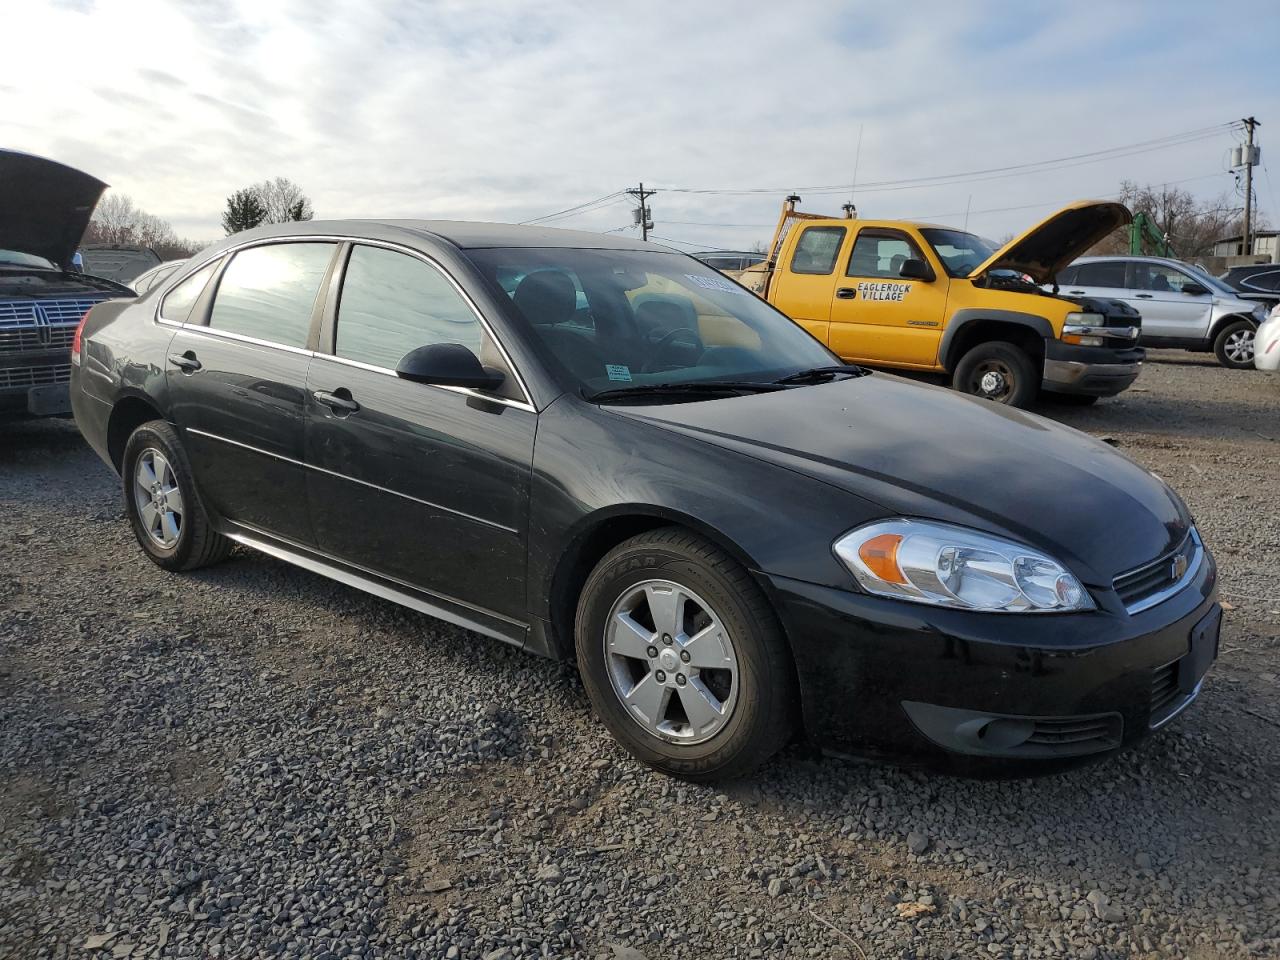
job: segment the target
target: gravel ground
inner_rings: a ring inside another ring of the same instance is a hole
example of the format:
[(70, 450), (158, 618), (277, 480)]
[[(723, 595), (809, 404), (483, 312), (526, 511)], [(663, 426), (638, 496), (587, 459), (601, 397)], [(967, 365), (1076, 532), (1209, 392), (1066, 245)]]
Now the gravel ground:
[(0, 957), (259, 957), (589, 958), (850, 957), (1231, 957), (1280, 955), (1280, 682), (1280, 591), (1271, 565), (1280, 560), (1280, 514), (1273, 506), (1280, 465), (1279, 380), (1223, 370), (1202, 358), (1173, 352), (1156, 356), (1133, 391), (1089, 409), (1047, 408), (1045, 412), (1114, 442), (1181, 489), (1220, 563), (1227, 616), (1220, 659), (1197, 706), (1138, 750), (1083, 771), (1022, 782), (977, 782), (821, 758), (796, 746), (754, 778), (718, 789), (689, 786), (639, 768), (594, 723), (574, 672), (248, 552), (196, 575), (166, 575), (141, 555), (125, 521), (115, 480), (66, 422), (29, 422), (0, 428)]

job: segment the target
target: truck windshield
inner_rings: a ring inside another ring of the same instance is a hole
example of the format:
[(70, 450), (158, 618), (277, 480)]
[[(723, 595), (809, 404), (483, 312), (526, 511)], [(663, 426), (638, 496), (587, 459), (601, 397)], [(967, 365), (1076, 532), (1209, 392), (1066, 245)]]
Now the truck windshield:
[(994, 244), (975, 235), (965, 232), (940, 228), (925, 228), (921, 231), (941, 260), (948, 275), (952, 277), (966, 277), (993, 254), (996, 248)]
[(771, 384), (779, 378), (841, 362), (801, 327), (745, 289), (698, 261), (680, 254), (651, 251), (562, 248), (490, 248), (466, 252), (496, 294), (512, 303), (511, 319), (532, 333), (535, 347), (565, 386), (586, 396), (625, 388), (693, 384)]

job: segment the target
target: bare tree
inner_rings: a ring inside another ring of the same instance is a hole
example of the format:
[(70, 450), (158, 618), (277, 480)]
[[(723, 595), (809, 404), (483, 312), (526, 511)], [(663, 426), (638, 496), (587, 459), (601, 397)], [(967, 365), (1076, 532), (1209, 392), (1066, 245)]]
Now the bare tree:
[(299, 186), (285, 177), (276, 177), (257, 184), (250, 188), (256, 193), (266, 210), (266, 216), (262, 222), (267, 224), (311, 220), (314, 215), (310, 200)]
[[(1134, 213), (1146, 213), (1160, 232), (1168, 236), (1177, 255), (1188, 259), (1212, 255), (1215, 241), (1242, 232), (1242, 208), (1230, 195), (1224, 194), (1215, 199), (1202, 201), (1186, 190), (1170, 185), (1141, 185), (1125, 179), (1121, 185), (1120, 200)], [(1129, 253), (1128, 227), (1111, 233), (1091, 249), (1090, 253), (1105, 254)]]
[(97, 206), (82, 241), (87, 244), (106, 244), (152, 248), (163, 259), (185, 257), (199, 249), (201, 245), (178, 238), (172, 226), (164, 219), (140, 209), (127, 194), (109, 193)]

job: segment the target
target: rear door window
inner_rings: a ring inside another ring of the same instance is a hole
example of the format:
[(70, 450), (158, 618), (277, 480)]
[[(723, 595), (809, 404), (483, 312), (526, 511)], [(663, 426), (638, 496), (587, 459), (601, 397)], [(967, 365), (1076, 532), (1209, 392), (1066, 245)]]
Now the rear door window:
[(296, 348), (306, 348), (316, 299), (335, 248), (334, 243), (294, 242), (269, 244), (245, 249), (235, 255), (220, 279), (209, 321), (211, 329)]
[(832, 273), (846, 234), (846, 227), (805, 227), (798, 241), (791, 262), (790, 268), (793, 273), (823, 275)]
[(161, 305), (160, 314), (163, 319), (177, 323), (186, 323), (192, 310), (220, 261), (215, 260), (184, 279), (165, 295)]
[(1126, 284), (1126, 261), (1106, 261), (1081, 264), (1078, 269), (1074, 283), (1080, 286), (1092, 287), (1125, 288)]

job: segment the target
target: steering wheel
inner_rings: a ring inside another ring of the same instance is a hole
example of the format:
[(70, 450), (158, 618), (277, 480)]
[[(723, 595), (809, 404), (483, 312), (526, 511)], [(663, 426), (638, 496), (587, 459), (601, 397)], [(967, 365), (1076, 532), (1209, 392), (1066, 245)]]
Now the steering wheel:
[(680, 339), (681, 335), (685, 335), (687, 343), (699, 349), (703, 346), (699, 333), (691, 328), (675, 328), (653, 342), (653, 351), (650, 359), (643, 365), (642, 372), (654, 372), (661, 366), (659, 362), (668, 348)]

